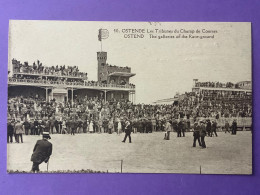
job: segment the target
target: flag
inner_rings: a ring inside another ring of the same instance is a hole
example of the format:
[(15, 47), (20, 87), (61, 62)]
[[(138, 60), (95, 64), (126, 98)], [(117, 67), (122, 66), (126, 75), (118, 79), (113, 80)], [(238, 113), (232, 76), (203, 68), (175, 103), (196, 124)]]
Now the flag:
[(107, 39), (109, 36), (109, 31), (106, 29), (99, 29), (98, 37), (98, 41), (101, 41), (103, 39)]

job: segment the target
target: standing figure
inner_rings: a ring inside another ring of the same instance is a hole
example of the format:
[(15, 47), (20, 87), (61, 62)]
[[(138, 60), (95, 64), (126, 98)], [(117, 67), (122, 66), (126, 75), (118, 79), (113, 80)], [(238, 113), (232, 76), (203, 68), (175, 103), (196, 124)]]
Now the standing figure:
[(87, 119), (86, 118), (83, 122), (83, 133), (87, 133), (88, 123)]
[(230, 128), (228, 120), (226, 120), (225, 123), (225, 128), (224, 126), (225, 130), (225, 134), (227, 131), (230, 133), (229, 127)]
[(122, 131), (122, 127), (121, 120), (118, 121), (117, 134), (119, 135)]
[(37, 117), (34, 121), (33, 126), (33, 133), (31, 134), (36, 135), (38, 135), (38, 131), (40, 127), (40, 125)]
[(206, 134), (207, 134), (205, 125), (203, 121), (202, 120), (200, 126), (200, 130), (201, 144), (202, 148), (206, 148), (205, 139)]
[(208, 136), (211, 136), (211, 125), (212, 125), (210, 121), (211, 120), (207, 120), (206, 129)]
[(75, 135), (75, 133), (77, 129), (77, 123), (75, 117), (71, 122), (71, 135)]
[(193, 137), (194, 135), (193, 147), (196, 147), (196, 142), (198, 139), (199, 146), (201, 146), (200, 137), (200, 125), (199, 127), (198, 122), (195, 122), (194, 125), (194, 130)]
[(123, 141), (121, 142), (125, 142), (128, 136), (129, 138), (129, 143), (131, 143), (131, 126), (129, 121), (127, 120), (125, 123), (125, 136)]
[(32, 172), (39, 172), (39, 165), (43, 162), (47, 163), (48, 162), (50, 157), (52, 153), (52, 144), (47, 140), (50, 139), (51, 139), (49, 132), (43, 132), (42, 137), (43, 135), (43, 139), (37, 141), (35, 147), (34, 145), (33, 153), (31, 157), (31, 161), (33, 162), (32, 168)]
[(232, 135), (236, 135), (237, 129), (237, 123), (235, 118), (234, 120), (231, 127), (232, 129)]
[(112, 117), (109, 121), (108, 126), (108, 133), (111, 134), (112, 134), (114, 125), (113, 120), (113, 119)]
[(7, 133), (7, 143), (11, 142), (12, 144), (13, 141), (14, 127), (12, 122), (9, 118), (8, 120)]
[(31, 129), (30, 124), (26, 118), (25, 119), (25, 123), (24, 121), (23, 126), (25, 130), (25, 135), (28, 135), (29, 133), (29, 131), (30, 127)]
[(20, 120), (21, 119), (17, 119), (17, 123), (15, 125), (14, 130), (17, 144), (18, 142), (19, 144), (19, 136), (21, 139), (21, 143), (23, 143), (23, 136), (22, 135), (24, 131), (23, 126)]
[(136, 118), (132, 120), (133, 133), (137, 133), (138, 124), (138, 120)]
[(94, 125), (92, 120), (91, 119), (89, 126), (89, 132), (92, 133), (94, 132), (94, 126), (93, 128)]
[(218, 136), (216, 131), (217, 127), (217, 122), (214, 120), (213, 119), (211, 130), (211, 138), (213, 134), (214, 133), (216, 137)]
[(164, 139), (166, 140), (170, 140), (170, 133), (172, 129), (171, 125), (169, 121), (170, 120), (167, 120), (165, 130), (165, 135)]
[(182, 132), (184, 138), (185, 136), (185, 132), (187, 131), (188, 127), (186, 120), (184, 118), (183, 123), (183, 127)]
[(181, 137), (182, 135), (181, 134), (183, 126), (183, 124), (181, 120), (180, 120), (178, 124), (177, 122), (177, 137)]

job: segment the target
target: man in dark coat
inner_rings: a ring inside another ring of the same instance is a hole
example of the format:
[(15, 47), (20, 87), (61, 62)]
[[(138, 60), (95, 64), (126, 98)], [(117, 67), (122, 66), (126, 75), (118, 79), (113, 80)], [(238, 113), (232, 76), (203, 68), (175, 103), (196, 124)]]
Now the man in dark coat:
[(201, 129), (199, 125), (198, 126), (198, 122), (195, 122), (194, 125), (194, 130), (193, 137), (194, 135), (193, 147), (196, 147), (196, 141), (198, 140), (199, 145), (201, 146), (200, 137), (200, 131)]
[(60, 132), (60, 128), (61, 124), (60, 126), (60, 121), (58, 121), (55, 117), (54, 126), (57, 134), (61, 133)]
[(123, 141), (121, 142), (125, 142), (128, 136), (129, 138), (129, 143), (131, 143), (131, 126), (129, 121), (126, 121), (125, 124), (125, 136)]
[(212, 122), (211, 133), (211, 138), (213, 136), (213, 132), (217, 138), (217, 136), (218, 136), (216, 132), (217, 128), (217, 124), (216, 121), (214, 121)]
[(55, 126), (55, 118), (53, 117), (51, 117), (49, 121), (49, 124), (48, 124), (50, 128), (50, 133), (53, 134), (53, 130)]
[(70, 124), (71, 130), (71, 135), (75, 135), (75, 133), (77, 128), (77, 124), (76, 119), (72, 119), (74, 120), (71, 120)]
[(152, 122), (150, 118), (146, 123), (146, 133), (152, 133)]
[(231, 126), (232, 130), (232, 135), (236, 135), (237, 129), (237, 123), (235, 119), (232, 124), (232, 128)]
[(210, 120), (207, 120), (206, 130), (208, 134), (208, 136), (211, 136), (211, 124)]
[(206, 148), (205, 139), (205, 138), (207, 131), (206, 133), (206, 128), (204, 122), (201, 122), (200, 126), (200, 130), (201, 144), (202, 148)]
[(7, 142), (8, 144), (10, 140), (11, 144), (13, 141), (14, 130), (14, 126), (12, 122), (10, 121), (12, 120), (8, 120), (8, 124), (7, 129), (8, 130), (7, 133)]
[(39, 165), (43, 162), (47, 163), (48, 162), (50, 157), (52, 153), (52, 144), (47, 140), (50, 139), (51, 139), (49, 132), (43, 132), (43, 139), (37, 141), (35, 147), (34, 145), (33, 153), (31, 157), (31, 161), (33, 162), (32, 171), (33, 172), (39, 172)]
[(183, 125), (182, 120), (180, 120), (177, 126), (177, 137), (182, 137), (182, 134), (181, 136)]
[(33, 127), (32, 130), (33, 128), (33, 133), (31, 134), (35, 135), (38, 135), (38, 132), (40, 128), (40, 125), (37, 117), (34, 121)]
[(30, 124), (26, 118), (25, 122), (23, 122), (23, 124), (25, 131), (25, 135), (28, 135), (29, 131), (30, 127), (31, 129)]

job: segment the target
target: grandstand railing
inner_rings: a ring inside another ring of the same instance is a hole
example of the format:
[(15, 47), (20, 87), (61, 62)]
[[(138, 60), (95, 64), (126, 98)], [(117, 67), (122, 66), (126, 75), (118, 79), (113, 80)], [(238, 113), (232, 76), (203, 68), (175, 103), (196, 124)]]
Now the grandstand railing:
[(25, 79), (9, 78), (8, 80), (8, 84), (19, 85), (26, 85), (35, 86), (35, 85), (44, 87), (53, 86), (65, 87), (82, 88), (104, 89), (114, 89), (127, 90), (131, 89), (134, 90), (135, 88), (135, 86), (130, 84), (123, 85), (113, 84), (106, 84), (95, 82), (76, 82), (58, 81), (39, 80), (35, 79)]
[(26, 72), (21, 71), (13, 70), (13, 73), (20, 75), (26, 75), (37, 76), (54, 77), (54, 76), (56, 77), (69, 78), (80, 79), (84, 79), (86, 78), (87, 80), (87, 76), (82, 73), (76, 74), (77, 75), (69, 74), (63, 74), (60, 72), (50, 72), (46, 73), (41, 71), (24, 71)]

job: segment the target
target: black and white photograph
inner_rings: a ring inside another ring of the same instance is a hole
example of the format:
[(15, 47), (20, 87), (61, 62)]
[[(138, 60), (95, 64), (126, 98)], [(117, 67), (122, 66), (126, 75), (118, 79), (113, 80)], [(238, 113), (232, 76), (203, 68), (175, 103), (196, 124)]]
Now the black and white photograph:
[(7, 173), (173, 173), (196, 174), (235, 174), (252, 175), (252, 66), (251, 23), (247, 22), (119, 22), (75, 21), (21, 20), (10, 20), (9, 25), (7, 139)]

